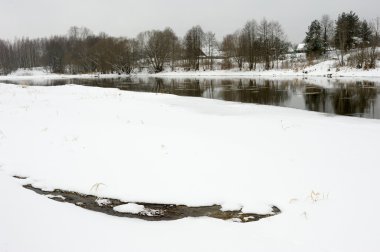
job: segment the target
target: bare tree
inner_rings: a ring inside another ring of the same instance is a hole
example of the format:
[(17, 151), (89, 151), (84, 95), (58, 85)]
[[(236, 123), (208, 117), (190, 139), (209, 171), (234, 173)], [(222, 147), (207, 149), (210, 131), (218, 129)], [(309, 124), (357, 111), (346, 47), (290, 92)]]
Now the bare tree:
[(344, 63), (345, 48), (346, 48), (345, 46), (347, 42), (348, 38), (348, 34), (347, 30), (348, 24), (347, 22), (342, 22), (340, 25), (340, 29), (336, 31), (336, 38), (337, 44), (336, 42), (337, 49), (337, 53), (340, 60), (340, 62), (339, 60), (341, 66), (344, 66), (345, 62)]
[(323, 49), (325, 55), (333, 42), (334, 38), (334, 23), (330, 16), (326, 14), (325, 14), (321, 17), (320, 22), (322, 30)]
[(268, 21), (264, 18), (260, 23), (258, 27), (258, 31), (260, 46), (260, 52), (262, 59), (264, 63), (264, 68), (267, 70), (274, 67), (274, 63), (275, 59), (278, 62), (279, 57), (286, 52), (289, 44), (286, 41), (284, 33), (280, 24), (276, 21)]
[(173, 47), (178, 39), (174, 33), (169, 27), (163, 31), (154, 30), (150, 31), (144, 32), (138, 35), (138, 39), (141, 44), (145, 58), (148, 62), (153, 68), (156, 73), (163, 71), (164, 64), (169, 61), (170, 61), (170, 57), (173, 51)]
[(208, 66), (208, 69), (213, 70), (214, 61), (213, 59), (215, 56), (217, 48), (218, 45), (216, 40), (215, 33), (211, 32), (207, 32), (205, 35), (205, 54), (206, 54), (208, 58), (207, 62)]
[(378, 56), (377, 47), (380, 46), (380, 17), (377, 17), (377, 18), (373, 20), (370, 24), (370, 25), (372, 32), (372, 36), (370, 40), (370, 46), (371, 48), (369, 58), (370, 58), (369, 67), (370, 68), (376, 68), (376, 60)]
[(204, 42), (204, 33), (201, 27), (199, 25), (191, 28), (186, 34), (184, 39), (185, 55), (190, 67), (196, 70), (199, 70), (200, 62), (200, 58), (203, 54), (202, 49)]
[(12, 49), (11, 43), (7, 41), (0, 40), (0, 75), (7, 74), (11, 72), (16, 69), (14, 62), (13, 55), (14, 55)]
[(251, 70), (256, 69), (257, 57), (258, 56), (259, 44), (257, 39), (258, 35), (257, 36), (258, 31), (257, 22), (254, 20), (250, 20), (252, 21), (247, 22), (242, 31), (243, 40), (244, 48), (244, 52), (246, 60), (249, 64), (249, 69)]
[(171, 70), (174, 71), (175, 67), (175, 63), (180, 59), (181, 55), (181, 50), (182, 50), (180, 41), (179, 39), (171, 29), (170, 28), (165, 30), (168, 44), (169, 48), (169, 58)]
[(270, 64), (271, 58), (270, 60), (271, 53), (270, 36), (271, 24), (264, 18), (260, 23), (259, 27), (258, 28), (259, 38), (261, 46), (261, 54), (264, 62), (264, 66), (266, 70), (270, 69)]
[(65, 63), (64, 61), (66, 49), (66, 38), (61, 36), (55, 36), (48, 39), (45, 43), (44, 56), (46, 61), (46, 65), (50, 70), (51, 71), (55, 73), (64, 73), (65, 71)]
[(270, 39), (271, 52), (272, 56), (271, 55), (272, 64), (272, 68), (274, 68), (274, 61), (278, 62), (277, 63), (277, 67), (278, 69), (278, 65), (279, 57), (284, 54), (287, 53), (289, 47), (289, 43), (286, 42), (286, 40), (282, 27), (279, 22), (275, 21), (271, 22), (270, 30), (271, 34)]
[(222, 49), (225, 53), (225, 55), (227, 59), (232, 58), (235, 60), (238, 65), (239, 69), (242, 70), (243, 63), (244, 57), (244, 38), (242, 32), (239, 30), (232, 34), (225, 36), (222, 43)]

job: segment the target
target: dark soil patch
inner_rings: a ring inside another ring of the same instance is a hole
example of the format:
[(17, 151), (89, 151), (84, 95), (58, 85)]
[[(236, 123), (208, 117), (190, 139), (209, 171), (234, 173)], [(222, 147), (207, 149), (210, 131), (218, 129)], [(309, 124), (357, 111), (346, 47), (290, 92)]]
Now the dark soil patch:
[[(135, 218), (151, 221), (176, 220), (188, 217), (208, 217), (226, 220), (232, 220), (238, 222), (248, 222), (257, 221), (261, 219), (271, 217), (281, 213), (281, 210), (275, 206), (272, 206), (272, 211), (266, 214), (244, 213), (241, 210), (237, 211), (222, 211), (222, 206), (218, 205), (195, 207), (191, 207), (184, 205), (147, 203), (141, 202), (124, 202), (116, 199), (108, 198), (99, 198), (95, 196), (82, 194), (75, 192), (61, 190), (57, 189), (53, 191), (44, 191), (29, 184), (22, 186), (25, 188), (56, 201), (70, 203), (85, 209), (103, 213), (114, 216), (122, 217)], [(116, 211), (112, 208), (129, 203), (132, 203), (144, 206), (144, 211), (135, 214), (133, 213), (124, 213)], [(24, 179), (24, 177), (15, 176), (15, 178)]]

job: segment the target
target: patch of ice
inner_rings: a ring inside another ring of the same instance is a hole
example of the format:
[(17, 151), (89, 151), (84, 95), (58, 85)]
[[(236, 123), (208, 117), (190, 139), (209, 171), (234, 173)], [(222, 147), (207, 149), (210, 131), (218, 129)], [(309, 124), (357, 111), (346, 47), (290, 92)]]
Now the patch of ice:
[(222, 205), (221, 211), (238, 211), (242, 209), (242, 205), (240, 204), (228, 203), (226, 203)]
[(53, 195), (49, 194), (45, 196), (51, 199), (54, 198), (59, 198), (63, 200), (66, 200), (64, 199), (66, 198), (61, 195)]
[(142, 205), (137, 204), (133, 203), (127, 203), (129, 204), (120, 205), (113, 208), (115, 211), (123, 213), (127, 213), (138, 214), (148, 216), (158, 216), (163, 214), (163, 211), (161, 210), (146, 208)]
[(116, 212), (127, 213), (137, 214), (144, 211), (144, 209), (145, 209), (143, 205), (139, 205), (134, 203), (127, 203), (129, 204), (125, 204), (114, 207), (113, 210), (118, 211)]
[(111, 201), (107, 199), (99, 198), (94, 201), (100, 206), (108, 205), (111, 204)]
[(265, 204), (249, 204), (251, 205), (246, 205), (242, 208), (242, 212), (245, 213), (250, 213), (263, 214), (267, 214), (272, 212), (272, 206)]
[(244, 221), (247, 221), (255, 219), (255, 217), (251, 216), (247, 216), (249, 217), (244, 217)]

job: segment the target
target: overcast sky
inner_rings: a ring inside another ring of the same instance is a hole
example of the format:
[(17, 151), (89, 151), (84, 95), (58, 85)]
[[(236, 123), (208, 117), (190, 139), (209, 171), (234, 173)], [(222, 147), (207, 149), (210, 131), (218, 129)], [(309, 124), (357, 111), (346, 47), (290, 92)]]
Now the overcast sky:
[(360, 17), (369, 19), (380, 16), (380, 7), (379, 0), (315, 0), (311, 1), (305, 0), (0, 0), (0, 39), (11, 39), (24, 36), (34, 37), (47, 36), (54, 34), (65, 34), (70, 26), (86, 26), (96, 33), (103, 31), (110, 35), (133, 37), (139, 32), (150, 29), (162, 29), (169, 26), (180, 36), (184, 35), (186, 31), (194, 25), (200, 24), (205, 31), (214, 31), (219, 39), (243, 26), (246, 21), (253, 18), (259, 20), (265, 17), (270, 20), (276, 20), (281, 23), (290, 41), (294, 43), (302, 41), (307, 27), (313, 19), (319, 19), (322, 14), (329, 14), (335, 19), (340, 12), (354, 10)]

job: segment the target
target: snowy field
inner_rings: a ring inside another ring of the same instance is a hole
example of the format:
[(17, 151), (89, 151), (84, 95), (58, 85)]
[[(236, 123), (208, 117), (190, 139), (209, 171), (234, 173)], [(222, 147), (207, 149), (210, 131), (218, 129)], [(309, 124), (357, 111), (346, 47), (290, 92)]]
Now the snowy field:
[[(71, 251), (243, 251), (332, 251), (336, 252), (379, 251), (378, 233), (380, 205), (376, 196), (380, 190), (379, 175), (380, 121), (336, 116), (291, 109), (160, 94), (143, 93), (70, 85), (55, 87), (24, 87), (0, 83), (0, 251), (28, 251), (32, 252)], [(266, 212), (274, 204), (283, 211), (279, 215), (251, 223), (239, 223), (208, 218), (188, 218), (176, 221), (151, 222), (110, 216), (82, 209), (73, 205), (56, 202), (23, 188), (21, 183), (31, 183), (36, 187), (48, 190), (56, 188), (135, 202), (174, 203), (195, 206), (221, 203), (225, 209), (240, 209), (244, 212)], [(26, 181), (14, 179), (14, 175), (29, 177)], [(94, 185), (101, 185), (94, 191)]]

